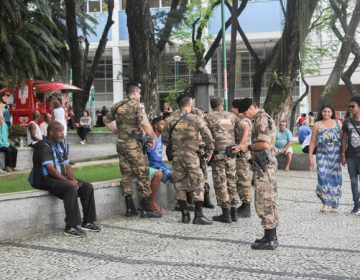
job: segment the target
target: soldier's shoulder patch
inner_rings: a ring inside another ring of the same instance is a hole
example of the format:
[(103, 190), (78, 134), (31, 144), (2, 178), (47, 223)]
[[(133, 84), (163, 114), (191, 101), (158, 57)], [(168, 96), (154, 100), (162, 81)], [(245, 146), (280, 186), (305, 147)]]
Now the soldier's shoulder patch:
[(231, 119), (223, 118), (224, 119), (220, 119), (219, 122), (220, 125), (231, 125), (232, 123)]
[(175, 128), (178, 129), (184, 129), (188, 128), (188, 124), (186, 123), (180, 123), (176, 124)]

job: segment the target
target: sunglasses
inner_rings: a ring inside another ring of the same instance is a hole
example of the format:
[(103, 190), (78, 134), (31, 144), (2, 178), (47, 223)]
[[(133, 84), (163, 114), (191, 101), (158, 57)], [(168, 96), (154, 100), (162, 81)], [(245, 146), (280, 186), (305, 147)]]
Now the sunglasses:
[(358, 107), (357, 105), (349, 105), (348, 108), (351, 109)]

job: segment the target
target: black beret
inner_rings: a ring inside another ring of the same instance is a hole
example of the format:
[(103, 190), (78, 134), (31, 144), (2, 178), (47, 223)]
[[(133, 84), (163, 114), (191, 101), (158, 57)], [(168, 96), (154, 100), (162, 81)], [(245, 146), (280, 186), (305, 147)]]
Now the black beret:
[(240, 99), (234, 99), (232, 103), (232, 107), (234, 108), (238, 108), (239, 103)]
[(212, 109), (214, 109), (220, 106), (223, 102), (221, 98), (216, 96), (211, 96), (210, 99), (210, 105)]
[(238, 111), (239, 113), (243, 113), (247, 111), (249, 109), (253, 102), (252, 98), (250, 98), (246, 97), (248, 98), (239, 99), (238, 104)]

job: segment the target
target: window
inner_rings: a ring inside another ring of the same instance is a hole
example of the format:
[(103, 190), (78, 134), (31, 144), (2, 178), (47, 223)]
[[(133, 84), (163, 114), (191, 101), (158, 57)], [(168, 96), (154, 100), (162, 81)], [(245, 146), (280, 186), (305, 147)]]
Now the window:
[(172, 0), (162, 0), (162, 2), (161, 6), (164, 7), (170, 7), (171, 5)]
[(151, 8), (159, 8), (160, 6), (159, 0), (149, 0), (150, 9)]

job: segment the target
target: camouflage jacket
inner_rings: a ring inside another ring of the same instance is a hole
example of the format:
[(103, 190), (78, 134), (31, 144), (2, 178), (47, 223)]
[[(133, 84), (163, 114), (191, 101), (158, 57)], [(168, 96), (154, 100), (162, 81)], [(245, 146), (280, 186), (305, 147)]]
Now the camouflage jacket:
[(235, 128), (235, 137), (236, 135), (235, 142), (239, 144), (243, 136), (243, 132), (246, 127), (249, 128), (249, 133), (247, 141), (247, 145), (251, 143), (251, 134), (253, 125), (250, 119), (244, 116), (240, 116), (242, 117), (239, 117), (240, 121), (240, 128)]
[[(202, 110), (195, 107), (192, 107), (191, 114), (197, 115), (198, 116), (202, 119), (204, 119), (204, 112)], [(178, 109), (174, 111), (171, 115), (172, 116), (180, 116), (180, 110)]]
[(143, 104), (133, 99), (126, 98), (119, 102), (114, 104), (108, 112), (105, 117), (110, 121), (115, 120), (118, 131), (118, 142), (135, 141), (140, 141), (143, 137), (143, 132), (142, 125), (148, 121)]
[(269, 148), (266, 150), (271, 154), (272, 154), (275, 146), (276, 136), (276, 128), (274, 120), (264, 111), (260, 110), (255, 117), (253, 127), (252, 139), (252, 143), (262, 142), (266, 142), (269, 144)]
[(215, 149), (217, 153), (224, 153), (227, 146), (235, 145), (235, 129), (240, 132), (240, 119), (236, 117), (233, 113), (222, 111), (215, 110), (205, 115), (205, 120), (211, 132), (215, 142)]
[(205, 123), (201, 118), (196, 115), (190, 113), (173, 114), (168, 119), (163, 132), (162, 136), (162, 140), (165, 145), (167, 145), (169, 141), (170, 131), (174, 124), (179, 120), (182, 115), (183, 117), (176, 125), (172, 132), (171, 138), (175, 156), (183, 152), (192, 152), (196, 153), (199, 148), (199, 135), (206, 144), (206, 151), (211, 154), (213, 150), (213, 139), (209, 130)]

